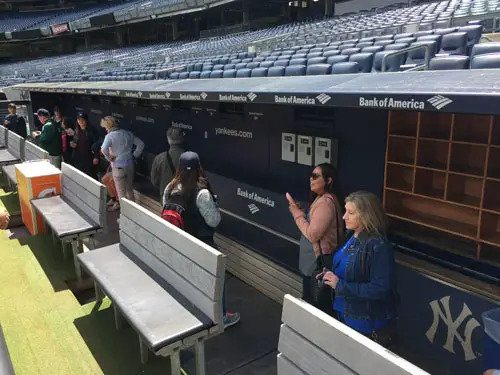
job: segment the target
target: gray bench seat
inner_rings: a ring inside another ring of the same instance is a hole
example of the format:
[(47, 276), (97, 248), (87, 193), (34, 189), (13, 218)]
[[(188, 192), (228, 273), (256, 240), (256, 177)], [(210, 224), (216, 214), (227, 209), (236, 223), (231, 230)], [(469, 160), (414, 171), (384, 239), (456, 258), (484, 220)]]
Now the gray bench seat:
[(8, 165), (2, 166), (2, 171), (9, 181), (14, 184), (17, 185), (17, 177), (15, 168), (15, 164), (10, 164), (12, 165)]
[(79, 212), (68, 203), (64, 199), (62, 196), (54, 196), (46, 198), (34, 199), (31, 202), (33, 206), (60, 239), (64, 237), (96, 230), (99, 228), (99, 224), (95, 223), (83, 214)]
[(0, 375), (14, 375), (14, 372), (12, 364), (7, 347), (4, 337), (1, 325), (0, 328)]
[(20, 159), (12, 154), (11, 153), (8, 149), (0, 149), (0, 164), (11, 164), (20, 161)]
[[(44, 150), (34, 144), (30, 142), (24, 142), (24, 152), (20, 153), (25, 155), (22, 159), (24, 162), (37, 160), (48, 159), (48, 153)], [(17, 186), (17, 177), (15, 169), (15, 165), (11, 164), (2, 166), (2, 170), (4, 174), (7, 178), (9, 184), (13, 187)]]
[(154, 352), (183, 338), (197, 333), (209, 328), (214, 325), (210, 318), (201, 313), (195, 315), (182, 304), (125, 254), (129, 252), (121, 244), (115, 244), (98, 250), (79, 254), (78, 257), (88, 272), (92, 275), (103, 291), (117, 306), (120, 311), (131, 324), (139, 329), (143, 339)]

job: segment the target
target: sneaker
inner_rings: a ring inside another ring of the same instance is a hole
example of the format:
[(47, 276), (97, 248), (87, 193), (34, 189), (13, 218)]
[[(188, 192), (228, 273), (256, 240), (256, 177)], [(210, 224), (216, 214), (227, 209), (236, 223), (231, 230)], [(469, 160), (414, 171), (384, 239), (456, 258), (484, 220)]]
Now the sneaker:
[(109, 199), (107, 203), (106, 204), (107, 207), (110, 207), (112, 206), (117, 202), (113, 199)]
[(120, 209), (120, 206), (118, 202), (115, 202), (113, 205), (108, 208), (108, 211), (116, 211)]
[(228, 328), (236, 324), (240, 321), (240, 315), (238, 312), (234, 313), (232, 313), (226, 312), (226, 313), (223, 317), (223, 323), (225, 328)]

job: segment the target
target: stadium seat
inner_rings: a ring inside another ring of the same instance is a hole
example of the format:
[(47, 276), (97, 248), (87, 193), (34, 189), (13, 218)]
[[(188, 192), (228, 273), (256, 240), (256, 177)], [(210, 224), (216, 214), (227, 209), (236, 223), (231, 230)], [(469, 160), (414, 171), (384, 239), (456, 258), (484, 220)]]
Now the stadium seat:
[(460, 27), (459, 26), (458, 32), (466, 32), (467, 34), (467, 45), (469, 49), (480, 41), (483, 30), (483, 25), (479, 24), (480, 25), (471, 25)]
[(361, 43), (369, 43), (374, 44), (372, 43), (376, 40), (375, 39), (374, 37), (364, 37), (366, 38), (361, 38), (358, 43), (358, 44)]
[(334, 65), (333, 65), (331, 70), (331, 74), (347, 74), (358, 73), (359, 71), (358, 63), (356, 62), (340, 62)]
[(319, 53), (317, 52), (321, 53), (323, 52), (323, 48), (319, 47), (315, 47), (313, 48), (308, 52), (311, 53)]
[(292, 55), (283, 55), (279, 57), (278, 58), (276, 61), (286, 61), (290, 60), (291, 56)]
[(400, 50), (408, 47), (408, 44), (406, 43), (395, 43), (393, 44), (387, 45), (384, 50), (389, 50), (391, 51)]
[(374, 46), (384, 46), (384, 47), (390, 44), (393, 44), (394, 42), (394, 40), (390, 39), (384, 39), (382, 40), (376, 41), (374, 44)]
[(477, 44), (473, 46), (471, 54), (471, 59), (472, 59), (476, 56), (484, 54), (496, 53), (500, 53), (500, 42), (488, 42), (490, 43)]
[(240, 78), (249, 77), (251, 76), (252, 69), (248, 68), (245, 68), (237, 70), (236, 74), (236, 78)]
[(331, 65), (333, 65), (342, 62), (346, 62), (349, 60), (349, 56), (345, 55), (339, 55), (337, 56), (332, 56), (327, 59), (327, 63)]
[(314, 57), (307, 60), (307, 65), (322, 64), (326, 63), (327, 58), (325, 57)]
[(239, 63), (235, 65), (235, 69), (237, 70), (242, 69), (247, 67), (247, 63), (242, 63), (244, 62), (240, 63)]
[(370, 47), (365, 47), (360, 51), (363, 53), (374, 53), (385, 50), (384, 49), (384, 46), (368, 46)]
[(256, 52), (248, 52), (246, 53), (247, 57), (248, 58), (252, 58), (256, 57)]
[(429, 70), (455, 70), (468, 69), (469, 65), (469, 56), (446, 56), (444, 57), (434, 57), (430, 62), (429, 66)]
[(361, 42), (357, 44), (356, 43), (356, 48), (362, 49), (366, 47), (372, 46), (373, 44), (373, 42)]
[(278, 58), (278, 56), (270, 56), (266, 58), (265, 61), (273, 61), (273, 62), (277, 60)]
[(434, 30), (434, 34), (437, 35), (444, 35), (442, 36), (453, 33), (457, 31), (457, 28), (455, 27), (450, 28), (438, 29)]
[(219, 59), (219, 64), (223, 65), (228, 64), (230, 60), (228, 59), (230, 58), (223, 58)]
[(290, 60), (289, 65), (307, 65), (307, 59), (305, 58), (296, 58), (298, 59), (294, 59)]
[(255, 57), (254, 59), (253, 57), (253, 62), (261, 62), (265, 61), (265, 58), (263, 57)]
[(187, 72), (182, 72), (181, 74), (180, 72), (178, 78), (181, 79), (185, 79), (189, 78), (189, 73)]
[(234, 78), (236, 76), (236, 72), (238, 72), (234, 69), (228, 69), (223, 71), (223, 78)]
[(253, 61), (253, 58), (244, 58), (246, 59), (242, 59), (242, 63), (249, 63)]
[(307, 59), (307, 54), (294, 54), (296, 55), (292, 55), (291, 59), (297, 59), (302, 58)]
[(252, 69), (251, 76), (252, 77), (267, 77), (268, 69), (267, 67), (260, 67), (258, 68)]
[(243, 59), (248, 57), (248, 53), (247, 52), (243, 52), (238, 54), (238, 59)]
[(174, 72), (170, 74), (170, 79), (179, 79), (179, 74), (181, 73), (175, 72)]
[(408, 37), (406, 38), (402, 38), (395, 40), (396, 45), (397, 44), (401, 43), (405, 43), (409, 45), (417, 40), (415, 37)]
[[(419, 49), (408, 52), (407, 57), (406, 64), (420, 64), (424, 63), (426, 50), (423, 48)], [(423, 46), (427, 45), (430, 49), (430, 58), (434, 57), (437, 49), (436, 45), (436, 41), (418, 41), (411, 44), (410, 47)]]
[[(400, 70), (400, 66), (403, 65), (405, 58), (404, 53), (399, 55), (394, 55), (386, 57), (386, 72), (396, 72)], [(394, 52), (392, 51), (382, 51), (376, 53), (374, 57), (373, 67), (372, 71), (377, 72), (382, 72), (382, 63), (385, 56)]]
[(441, 46), (442, 38), (444, 36), (440, 35), (427, 35), (417, 38), (417, 42), (426, 41), (435, 41), (436, 43), (436, 53), (440, 50)]
[(326, 57), (327, 58), (331, 56), (335, 56), (340, 54), (342, 52), (338, 50), (331, 50), (323, 53), (323, 57)]
[(268, 77), (273, 77), (284, 76), (286, 68), (284, 67), (286, 66), (275, 66), (268, 69)]
[(471, 65), (471, 69), (496, 69), (500, 68), (500, 53), (490, 53), (486, 54), (477, 55), (472, 58)]
[(330, 47), (325, 47), (323, 51), (323, 56), (326, 52), (331, 51), (336, 51), (338, 50), (338, 46), (328, 46)]
[(235, 65), (242, 62), (242, 59), (232, 59), (230, 62), (230, 64), (235, 64)]
[(352, 43), (348, 43), (350, 44), (344, 44), (338, 47), (340, 48), (337, 48), (341, 51), (345, 50), (346, 49), (355, 48), (356, 44)]
[(278, 66), (285, 67), (289, 65), (289, 60), (278, 60), (274, 62), (273, 66), (276, 67)]
[(202, 71), (209, 71), (214, 70), (214, 66), (212, 65), (206, 65), (206, 64), (202, 66)]
[(379, 41), (389, 40), (393, 40), (394, 35), (392, 34), (384, 34), (386, 35), (382, 35), (374, 37), (375, 43), (377, 43)]
[(359, 53), (362, 50), (359, 48), (347, 48), (349, 49), (344, 49), (341, 51), (341, 55), (344, 55), (349, 56), (353, 54)]
[(224, 71), (222, 70), (213, 70), (210, 75), (210, 78), (222, 78), (223, 76)]
[(301, 76), (305, 75), (306, 71), (306, 66), (304, 65), (293, 65), (287, 67), (285, 73), (286, 76)]
[(260, 66), (260, 62), (252, 62), (248, 63), (246, 67), (249, 69), (253, 69), (258, 67)]
[(402, 33), (394, 35), (394, 40), (404, 39), (408, 38), (412, 38), (414, 37), (414, 33)]
[(424, 31), (419, 31), (414, 34), (414, 35), (417, 39), (422, 36), (431, 35), (434, 33), (433, 30), (422, 30)]
[(349, 57), (349, 62), (357, 62), (358, 64), (358, 71), (364, 73), (366, 73), (371, 72), (373, 64), (374, 54), (372, 53), (357, 53), (359, 54), (354, 54)]
[[(223, 70), (226, 70), (235, 69), (235, 64), (232, 63), (224, 65)], [(214, 69), (215, 71), (215, 68)]]
[(323, 64), (316, 64), (308, 65), (306, 71), (306, 75), (325, 75), (330, 73), (331, 71), (331, 67), (333, 67), (329, 64), (321, 63)]
[(459, 55), (465, 55), (467, 51), (467, 32), (456, 32), (454, 33), (447, 34), (443, 36), (441, 44), (441, 48), (439, 52), (440, 54)]
[(265, 62), (261, 62), (260, 65), (261, 68), (268, 68), (273, 66), (275, 62), (276, 61), (263, 61)]
[(193, 71), (189, 73), (189, 79), (199, 79), (201, 75), (201, 72), (199, 71)]
[(312, 53), (310, 52), (307, 56), (308, 59), (314, 58), (321, 57), (323, 56), (323, 52), (312, 52)]

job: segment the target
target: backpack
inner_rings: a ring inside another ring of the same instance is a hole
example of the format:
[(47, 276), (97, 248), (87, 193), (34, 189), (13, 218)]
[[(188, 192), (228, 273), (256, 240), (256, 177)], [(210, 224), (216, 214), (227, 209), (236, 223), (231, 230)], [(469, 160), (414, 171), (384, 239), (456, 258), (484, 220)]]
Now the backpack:
[(175, 226), (183, 230), (185, 229), (184, 220), (183, 218), (186, 211), (184, 200), (180, 194), (171, 194), (168, 199), (163, 208), (161, 216), (163, 219)]

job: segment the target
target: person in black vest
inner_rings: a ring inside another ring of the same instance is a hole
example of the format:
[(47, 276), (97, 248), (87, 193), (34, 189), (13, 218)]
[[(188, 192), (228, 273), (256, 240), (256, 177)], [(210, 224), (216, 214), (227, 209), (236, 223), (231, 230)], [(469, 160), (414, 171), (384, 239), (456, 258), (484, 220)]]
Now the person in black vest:
[[(214, 235), (215, 229), (220, 222), (221, 218), (220, 212), (207, 180), (204, 175), (200, 162), (198, 154), (194, 152), (188, 151), (181, 154), (179, 160), (179, 166), (173, 179), (166, 187), (163, 198), (163, 206), (170, 201), (176, 201), (181, 203), (185, 210), (182, 216), (185, 231), (214, 248), (218, 248), (214, 241)], [(223, 293), (224, 324), (226, 328), (239, 322), (240, 318), (240, 314), (227, 312), (225, 308), (225, 293)]]
[(97, 179), (96, 169), (93, 163), (94, 156), (92, 150), (92, 146), (99, 141), (97, 132), (93, 127), (88, 124), (88, 115), (84, 112), (79, 112), (77, 116), (77, 125), (74, 133), (73, 138), (69, 144), (72, 149), (73, 147), (73, 162), (75, 167), (92, 178)]
[(15, 133), (24, 138), (28, 137), (27, 136), (27, 130), (26, 123), (23, 117), (18, 115), (16, 105), (11, 102), (8, 106), (8, 110), (9, 114), (6, 117), (4, 121), (4, 126), (9, 130)]

